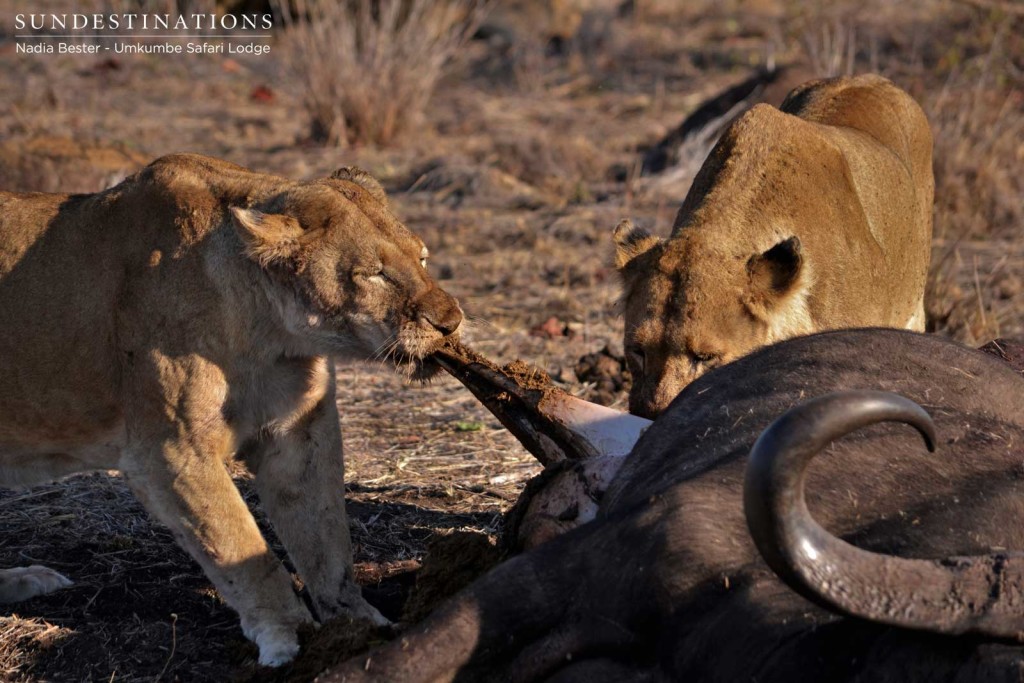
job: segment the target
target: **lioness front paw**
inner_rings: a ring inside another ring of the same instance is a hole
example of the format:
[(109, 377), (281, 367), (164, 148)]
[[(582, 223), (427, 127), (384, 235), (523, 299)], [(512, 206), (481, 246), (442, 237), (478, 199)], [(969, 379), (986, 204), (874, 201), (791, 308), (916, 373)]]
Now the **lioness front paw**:
[(357, 615), (368, 619), (377, 626), (391, 626), (392, 622), (382, 614), (374, 607), (368, 603), (366, 603), (366, 609)]
[(293, 660), (300, 650), (296, 630), (281, 626), (279, 627), (270, 627), (262, 631), (253, 639), (259, 649), (259, 656), (258, 661), (260, 665), (272, 667), (279, 667)]
[(377, 626), (389, 626), (393, 623), (385, 617), (372, 605), (363, 598), (361, 589), (356, 583), (349, 583), (342, 588), (341, 595), (331, 602), (326, 604), (322, 603), (318, 604), (318, 613), (321, 621), (324, 622), (341, 616), (345, 616), (354, 619), (365, 619)]
[(58, 572), (40, 565), (33, 565), (28, 567), (23, 567), (0, 570), (0, 603), (6, 603), (17, 602), (53, 592), (73, 585), (72, 581)]

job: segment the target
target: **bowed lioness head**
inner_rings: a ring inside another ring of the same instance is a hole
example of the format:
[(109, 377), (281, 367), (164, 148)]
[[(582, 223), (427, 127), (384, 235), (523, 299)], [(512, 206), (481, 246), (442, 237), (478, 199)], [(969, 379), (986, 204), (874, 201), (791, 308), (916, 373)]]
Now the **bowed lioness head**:
[(455, 299), (438, 287), (426, 270), (428, 251), (423, 243), (391, 214), (382, 187), (364, 171), (343, 167), (330, 178), (295, 186), (251, 208), (231, 207), (232, 222), (243, 241), (246, 255), (267, 273), (267, 288), (289, 332), (310, 341), (320, 352), (391, 360), (412, 367), (414, 376), (422, 378), (436, 372), (436, 366), (426, 358), (449, 338), (458, 337), (463, 314)]
[(625, 319), (624, 347), (633, 377), (630, 411), (653, 419), (688, 384), (707, 371), (766, 345), (799, 335), (830, 329), (881, 326), (924, 331), (923, 297), (930, 256), (932, 201), (931, 134), (921, 109), (908, 95), (880, 76), (866, 76), (810, 82), (792, 91), (781, 109), (758, 104), (729, 127), (699, 171), (678, 213), (671, 237), (662, 241), (624, 221), (615, 230), (616, 265), (622, 278)]
[(615, 229), (616, 261), (623, 281), (623, 306), (625, 318), (625, 352), (634, 383), (629, 397), (631, 413), (654, 418), (685, 386), (709, 370), (744, 355), (781, 337), (784, 331), (809, 330), (804, 301), (809, 274), (802, 259), (800, 240), (793, 235), (752, 253), (712, 242), (697, 232), (678, 239), (661, 240), (624, 221)]

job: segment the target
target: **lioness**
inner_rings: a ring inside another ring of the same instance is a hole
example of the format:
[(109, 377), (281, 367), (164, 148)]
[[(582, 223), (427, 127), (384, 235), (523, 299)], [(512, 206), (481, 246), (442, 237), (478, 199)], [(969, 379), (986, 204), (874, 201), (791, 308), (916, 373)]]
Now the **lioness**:
[(662, 241), (624, 221), (615, 229), (616, 262), (623, 284), (626, 354), (633, 377), (629, 410), (645, 417), (655, 417), (682, 388), (708, 370), (770, 343), (801, 334), (835, 328), (876, 326), (924, 330), (923, 294), (930, 255), (933, 190), (930, 128), (919, 106), (905, 93), (879, 75), (813, 81), (791, 91), (780, 109), (758, 104), (729, 128), (703, 165), (677, 215), (671, 237)]
[[(392, 355), (422, 376), (433, 371), (425, 357), (458, 332), (463, 317), (457, 302), (435, 284), (425, 269), (427, 248), (390, 213), (381, 185), (359, 169), (343, 168), (328, 178), (301, 183), (256, 173), (223, 161), (191, 154), (161, 158), (114, 188), (93, 195), (0, 194), (0, 486), (26, 486), (86, 470), (117, 469), (151, 514), (168, 526), (239, 615), (244, 633), (259, 646), (261, 664), (280, 665), (298, 652), (296, 627), (312, 616), (293, 591), (290, 576), (267, 545), (224, 465), (236, 453), (253, 471), (260, 500), (310, 592), (320, 620), (344, 613), (383, 621), (353, 580), (351, 544), (343, 497), (343, 466), (332, 356)], [(0, 572), (0, 602), (20, 600), (67, 585), (66, 578), (40, 566)]]

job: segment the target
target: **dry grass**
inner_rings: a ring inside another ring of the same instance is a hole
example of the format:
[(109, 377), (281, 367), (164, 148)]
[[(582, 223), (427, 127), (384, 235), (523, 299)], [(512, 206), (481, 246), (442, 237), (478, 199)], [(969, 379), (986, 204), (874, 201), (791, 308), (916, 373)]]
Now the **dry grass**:
[(829, 21), (820, 22), (816, 27), (806, 29), (803, 38), (804, 49), (811, 67), (821, 77), (849, 76), (854, 73), (856, 66), (857, 35), (855, 26), (841, 19), (835, 18)]
[(29, 662), (33, 653), (51, 646), (70, 631), (39, 619), (23, 619), (15, 614), (8, 617), (0, 617), (0, 642), (7, 646), (0, 649), (0, 680), (13, 681)]
[(114, 144), (101, 145), (86, 140), (63, 137), (39, 136), (14, 138), (0, 143), (0, 188), (18, 191), (74, 192), (94, 192), (114, 185), (146, 164), (149, 159), (126, 146)]
[(474, 31), (486, 8), (486, 0), (456, 0), (441, 3), (428, 0), (276, 0), (280, 16), (288, 28), (285, 47), (290, 75), (301, 87), (304, 105), (311, 119), (313, 139), (337, 145), (364, 144), (388, 145), (397, 137), (423, 123), (424, 110), (447, 64)]
[(925, 106), (933, 128), (936, 190), (935, 237), (939, 242), (1016, 237), (1024, 224), (1024, 181), (1019, 164), (1023, 161), (1024, 119), (1020, 114), (1024, 101), (1024, 92), (998, 87), (996, 75), (986, 68), (978, 74), (973, 68), (955, 72), (942, 90), (927, 99)]
[(1019, 171), (1024, 158), (1024, 90), (1018, 77), (1015, 87), (1010, 77), (1013, 53), (1006, 48), (1024, 22), (1007, 18), (998, 18), (976, 27), (977, 34), (991, 36), (987, 51), (952, 68), (943, 87), (928, 95), (923, 104), (933, 128), (934, 143), (935, 197), (934, 221), (935, 239), (927, 303), (931, 330), (947, 333), (970, 344), (979, 344), (1002, 334), (1020, 334), (1019, 309), (1012, 305), (1022, 288), (1018, 269), (1024, 257), (1019, 238), (1024, 227), (1024, 178)]

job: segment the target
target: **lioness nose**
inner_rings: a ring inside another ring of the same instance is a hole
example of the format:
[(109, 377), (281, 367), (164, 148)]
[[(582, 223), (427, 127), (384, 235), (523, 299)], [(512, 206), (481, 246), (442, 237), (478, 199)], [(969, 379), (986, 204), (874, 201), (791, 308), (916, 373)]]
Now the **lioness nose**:
[(463, 317), (462, 312), (456, 305), (452, 310), (445, 311), (439, 314), (434, 312), (426, 313), (423, 316), (432, 326), (444, 335), (447, 336), (456, 331), (460, 325)]
[(452, 334), (459, 328), (463, 319), (463, 312), (457, 303), (451, 296), (439, 289), (435, 289), (428, 297), (420, 313), (420, 317), (426, 321), (445, 336)]

